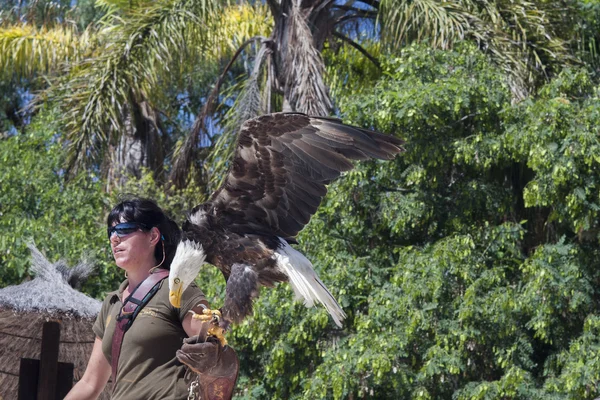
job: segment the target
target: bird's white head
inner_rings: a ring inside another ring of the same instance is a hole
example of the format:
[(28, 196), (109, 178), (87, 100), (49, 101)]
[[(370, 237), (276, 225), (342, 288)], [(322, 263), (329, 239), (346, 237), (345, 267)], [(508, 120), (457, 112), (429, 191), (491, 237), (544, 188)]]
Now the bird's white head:
[(171, 264), (169, 276), (169, 299), (171, 304), (176, 308), (180, 308), (182, 295), (190, 284), (192, 283), (198, 274), (200, 269), (204, 262), (206, 256), (201, 245), (191, 240), (184, 240), (179, 243), (173, 260)]

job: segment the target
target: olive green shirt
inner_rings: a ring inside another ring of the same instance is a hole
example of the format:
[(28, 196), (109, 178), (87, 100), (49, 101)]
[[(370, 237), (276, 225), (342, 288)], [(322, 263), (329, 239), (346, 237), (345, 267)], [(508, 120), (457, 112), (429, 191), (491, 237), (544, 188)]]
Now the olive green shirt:
[[(189, 311), (200, 303), (207, 304), (204, 295), (195, 284), (191, 284), (182, 295), (181, 309), (174, 308), (169, 301), (168, 279), (164, 279), (160, 284), (162, 286), (139, 313), (123, 338), (116, 379), (116, 383), (111, 400), (187, 399), (188, 387), (184, 381), (186, 367), (176, 359), (176, 351), (181, 348), (183, 340), (187, 335), (181, 324)], [(117, 291), (109, 293), (103, 302), (101, 310), (93, 326), (93, 331), (102, 341), (102, 350), (107, 360), (111, 363), (112, 342), (116, 318), (122, 306), (122, 294), (128, 284), (127, 280), (122, 283)]]

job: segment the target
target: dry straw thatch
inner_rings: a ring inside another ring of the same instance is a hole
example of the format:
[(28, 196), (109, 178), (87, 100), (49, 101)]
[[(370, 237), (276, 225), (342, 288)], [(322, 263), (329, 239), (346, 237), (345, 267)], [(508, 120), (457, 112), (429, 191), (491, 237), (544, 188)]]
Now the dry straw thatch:
[[(17, 399), (20, 358), (40, 359), (42, 328), (45, 321), (59, 321), (61, 329), (59, 356), (59, 362), (74, 363), (74, 380), (78, 381), (85, 371), (95, 338), (92, 328), (93, 323), (100, 309), (101, 303), (74, 289), (71, 285), (76, 286), (91, 273), (92, 265), (85, 261), (70, 269), (62, 260), (53, 265), (31, 244), (32, 258), (31, 271), (37, 275), (34, 279), (15, 286), (10, 286), (0, 290), (0, 400)], [(99, 399), (109, 399), (109, 384)]]

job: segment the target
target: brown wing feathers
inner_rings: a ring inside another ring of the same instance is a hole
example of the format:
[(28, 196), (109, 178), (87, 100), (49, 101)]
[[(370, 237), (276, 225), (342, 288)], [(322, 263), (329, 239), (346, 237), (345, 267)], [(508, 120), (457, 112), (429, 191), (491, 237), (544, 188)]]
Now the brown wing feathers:
[(327, 191), (325, 185), (353, 167), (351, 160), (363, 160), (371, 158), (390, 159), (403, 150), (400, 139), (359, 128), (351, 127), (331, 118), (316, 118), (294, 113), (278, 113), (264, 116), (248, 121), (242, 127), (234, 160), (225, 184), (211, 198), (211, 202), (221, 210), (245, 210), (244, 220), (233, 222), (240, 225), (236, 231), (244, 227), (266, 231), (284, 237), (294, 237), (311, 218)]

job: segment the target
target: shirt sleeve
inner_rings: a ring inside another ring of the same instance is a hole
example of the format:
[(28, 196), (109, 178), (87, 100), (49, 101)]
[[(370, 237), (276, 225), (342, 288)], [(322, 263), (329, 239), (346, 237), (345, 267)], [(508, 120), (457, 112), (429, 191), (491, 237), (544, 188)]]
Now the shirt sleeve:
[(95, 334), (98, 338), (103, 339), (104, 334), (106, 326), (105, 327), (106, 319), (110, 305), (110, 301), (109, 303), (110, 296), (107, 296), (103, 302), (99, 313), (93, 325), (92, 329)]
[(181, 302), (182, 306), (178, 311), (180, 321), (183, 321), (186, 316), (188, 312), (201, 303), (208, 306), (204, 293), (199, 289), (195, 283), (191, 283), (189, 287), (185, 290), (182, 296)]

